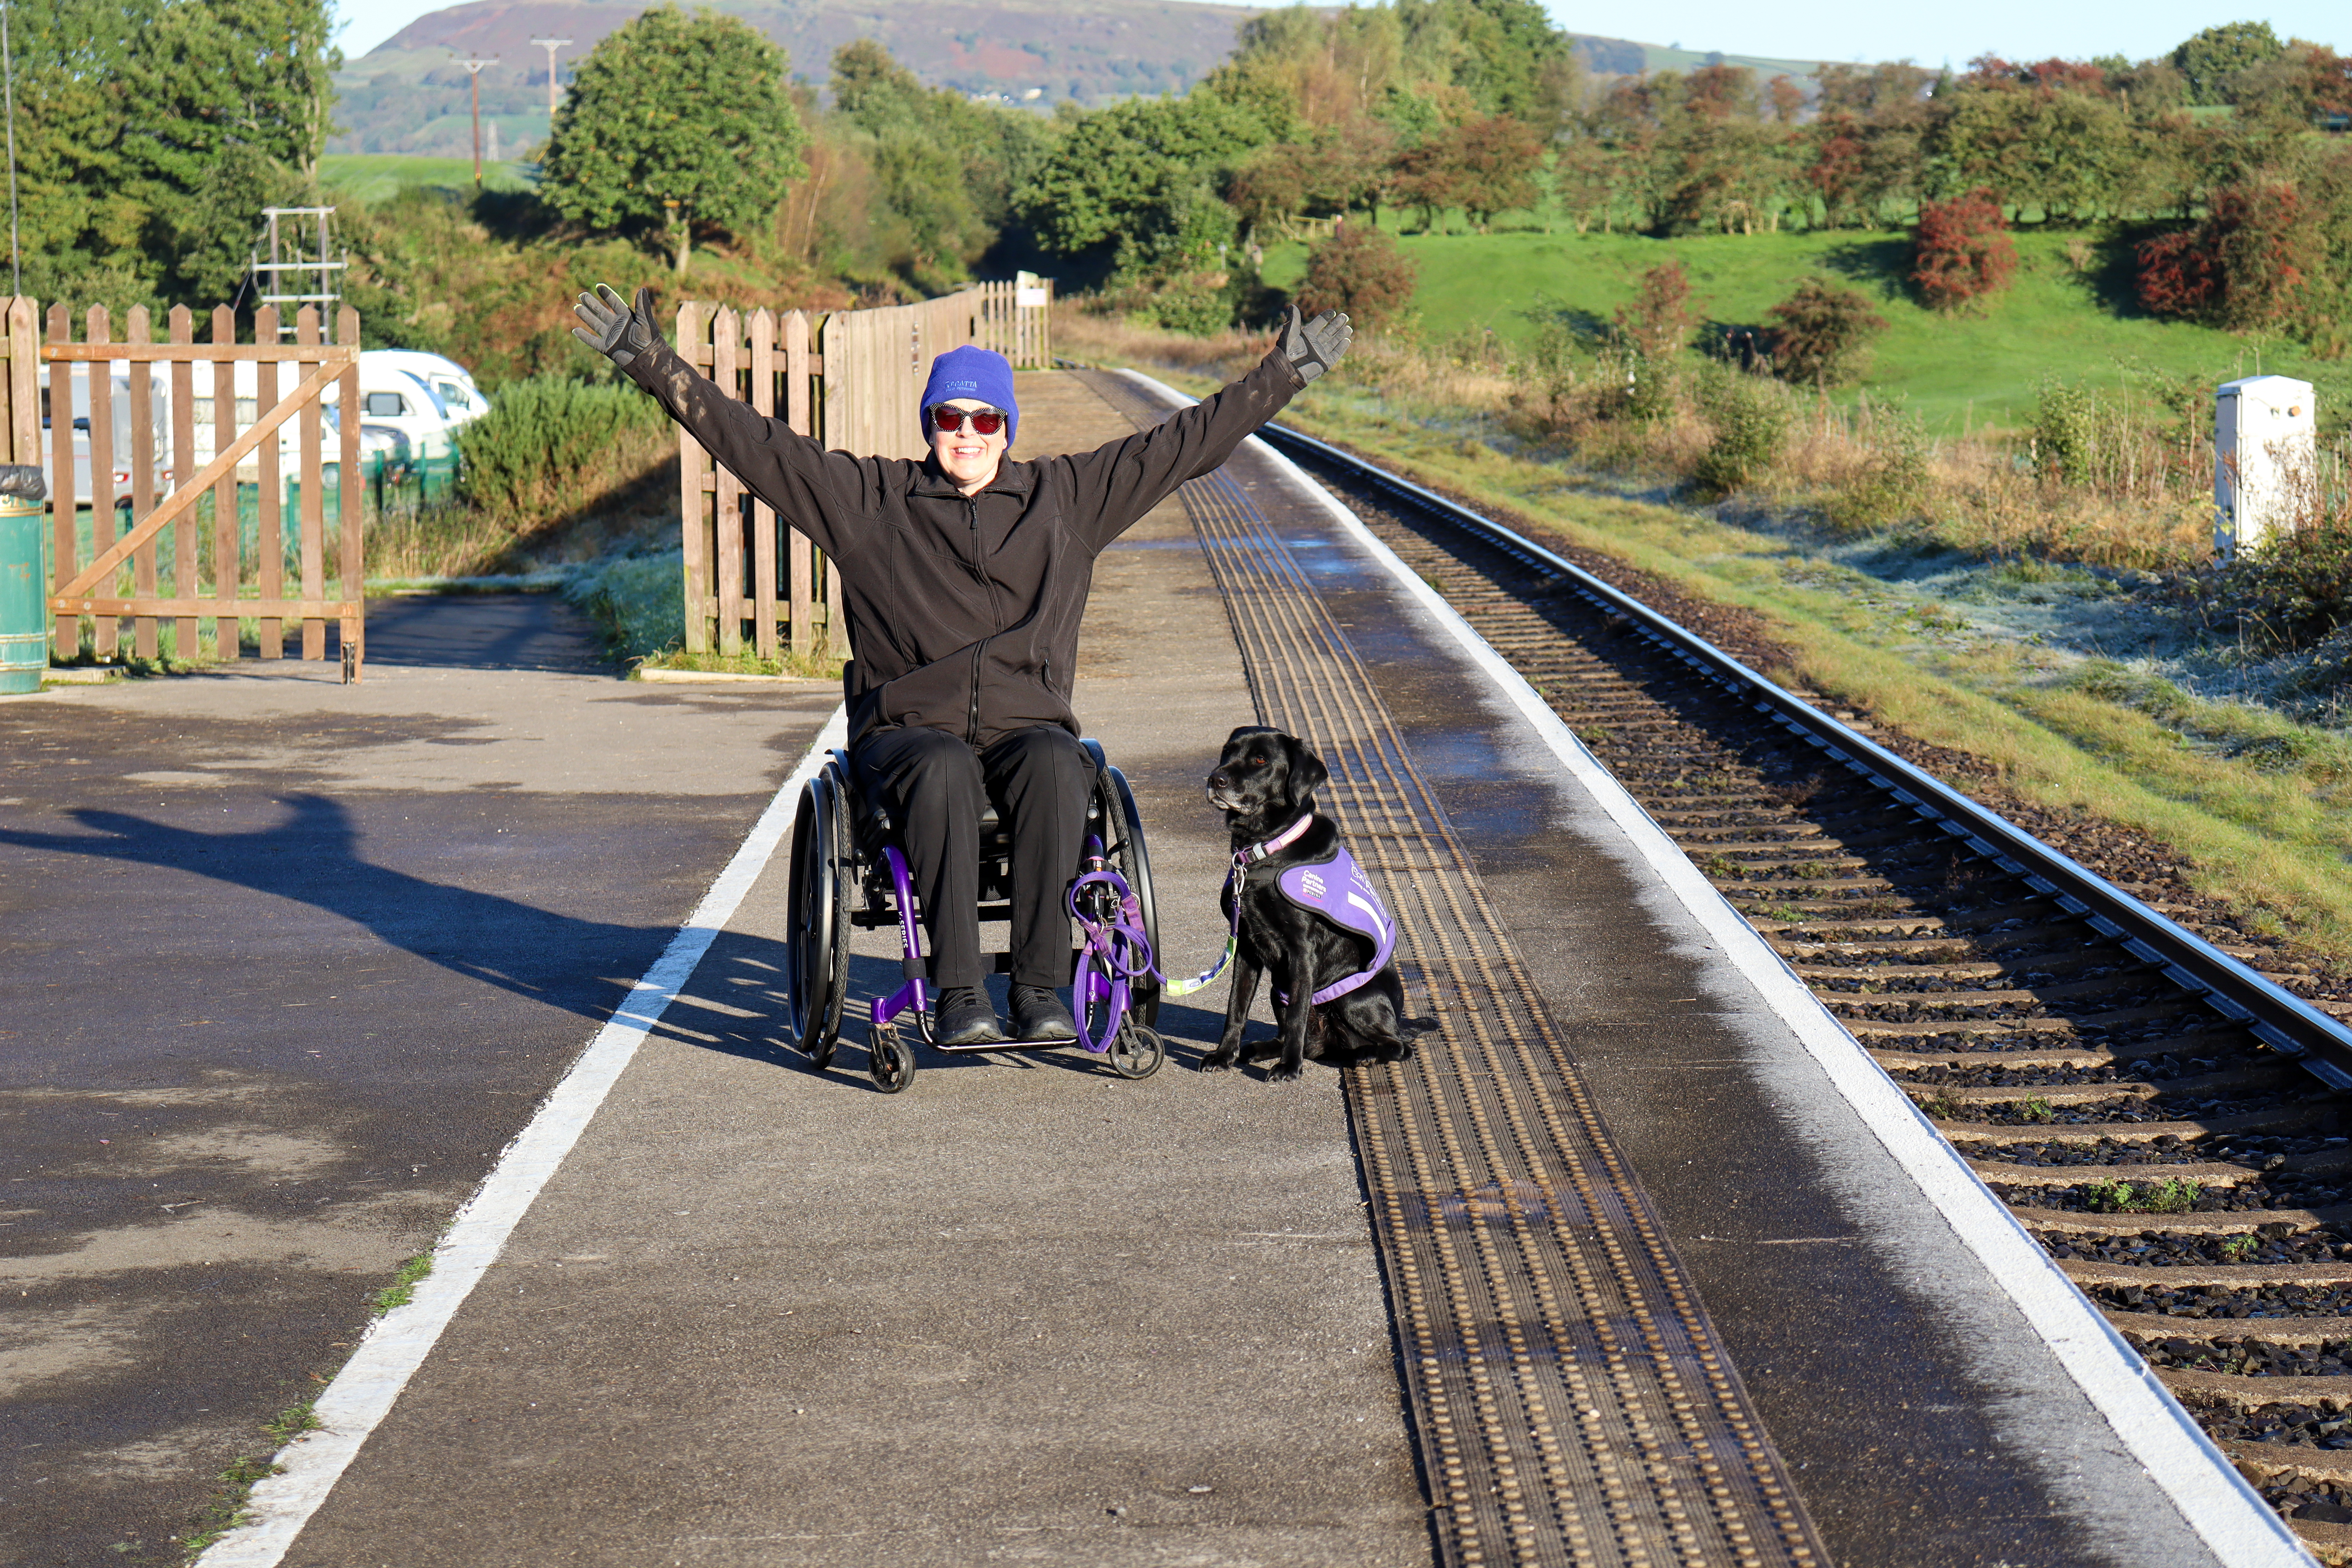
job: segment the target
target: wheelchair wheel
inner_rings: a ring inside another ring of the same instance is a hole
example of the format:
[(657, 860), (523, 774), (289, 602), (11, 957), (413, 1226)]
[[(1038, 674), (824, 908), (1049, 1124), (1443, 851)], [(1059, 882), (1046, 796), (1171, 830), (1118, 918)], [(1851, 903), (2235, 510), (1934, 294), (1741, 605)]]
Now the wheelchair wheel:
[(873, 1027), (868, 1039), (869, 1072), (877, 1089), (884, 1094), (898, 1094), (910, 1087), (915, 1072), (915, 1060), (912, 1051), (894, 1026), (885, 1025)]
[(1152, 1029), (1130, 1019), (1112, 1042), (1107, 1057), (1114, 1071), (1123, 1078), (1134, 1080), (1149, 1078), (1164, 1064), (1166, 1055), (1164, 1040)]
[(796, 812), (789, 870), (786, 955), (792, 1025), (796, 1046), (821, 1071), (831, 1065), (847, 990), (849, 910), (854, 869), (845, 798), (835, 769), (827, 767), (804, 786)]
[[(1145, 932), (1157, 962), (1161, 956), (1150, 866), (1139, 808), (1124, 775), (1114, 766), (1104, 765), (1098, 770), (1097, 787), (1103, 822), (1117, 837), (1108, 853), (1114, 866), (1136, 896)], [(1161, 995), (1160, 983), (1147, 974), (1132, 982), (1129, 1010), (1141, 1026), (1156, 1026)]]

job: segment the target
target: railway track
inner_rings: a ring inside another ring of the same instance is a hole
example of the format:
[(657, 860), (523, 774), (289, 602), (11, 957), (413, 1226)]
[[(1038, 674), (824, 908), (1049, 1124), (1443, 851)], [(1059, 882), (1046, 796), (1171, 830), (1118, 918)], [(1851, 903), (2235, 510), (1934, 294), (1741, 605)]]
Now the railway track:
[(1907, 1093), (2324, 1562), (2352, 1564), (2352, 1029), (2252, 965), (2264, 952), (2223, 949), (1925, 774), (1868, 739), (1866, 721), (1802, 692), (1787, 692), (1559, 556), (1336, 448), (1276, 427), (1266, 437), (1337, 492), (1518, 670)]

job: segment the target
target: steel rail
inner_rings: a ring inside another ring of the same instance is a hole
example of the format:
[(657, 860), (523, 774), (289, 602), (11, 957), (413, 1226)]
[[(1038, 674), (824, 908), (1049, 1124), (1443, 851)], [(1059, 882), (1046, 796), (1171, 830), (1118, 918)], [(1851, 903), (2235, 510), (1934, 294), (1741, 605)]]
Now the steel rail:
[(2352, 1027), (2295, 995), (2008, 820), (1816, 708), (1660, 612), (1505, 525), (1320, 439), (1270, 423), (1259, 432), (1267, 441), (1349, 471), (1420, 509), (1438, 514), (1632, 623), (1707, 677), (1730, 689), (1817, 748), (1837, 754), (1926, 818), (2059, 903), (2185, 988), (2195, 992), (2335, 1089), (2352, 1089)]

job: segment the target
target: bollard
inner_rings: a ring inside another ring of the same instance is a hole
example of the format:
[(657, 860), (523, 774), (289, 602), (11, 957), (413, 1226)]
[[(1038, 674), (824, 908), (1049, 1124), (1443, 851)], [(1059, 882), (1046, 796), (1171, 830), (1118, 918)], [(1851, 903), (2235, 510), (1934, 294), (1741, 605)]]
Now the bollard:
[(39, 692), (49, 660), (49, 621), (46, 599), (47, 584), (47, 531), (43, 526), (47, 489), (42, 469), (28, 466), (0, 466), (0, 695)]

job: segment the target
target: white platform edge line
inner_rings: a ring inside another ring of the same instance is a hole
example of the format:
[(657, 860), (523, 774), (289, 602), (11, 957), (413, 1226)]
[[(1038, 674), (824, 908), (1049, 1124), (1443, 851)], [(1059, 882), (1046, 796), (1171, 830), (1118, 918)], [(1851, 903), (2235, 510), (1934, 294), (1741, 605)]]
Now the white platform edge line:
[[(1260, 437), (1248, 439), (1300, 493), (1325, 508), (1370, 556), (1442, 624), (1622, 830), (1645, 860), (1804, 1044), (1837, 1089), (2018, 1308), (2116, 1436), (2221, 1561), (2231, 1568), (2305, 1567), (2315, 1560), (2063, 1271), (1878, 1065), (1573, 734), (1528, 682), (1337, 498)], [(1120, 374), (1181, 402), (1192, 398), (1131, 369)]]
[(417, 1283), (411, 1301), (380, 1318), (313, 1405), (320, 1426), (287, 1445), (276, 1457), (285, 1471), (254, 1486), (244, 1523), (225, 1534), (196, 1559), (196, 1568), (271, 1568), (279, 1562), (383, 1418), (604, 1100), (790, 831), (801, 787), (822, 768), (829, 750), (846, 744), (846, 710), (837, 707), (792, 774), (788, 776), (696, 909), (456, 1215), (433, 1254), (433, 1271)]

